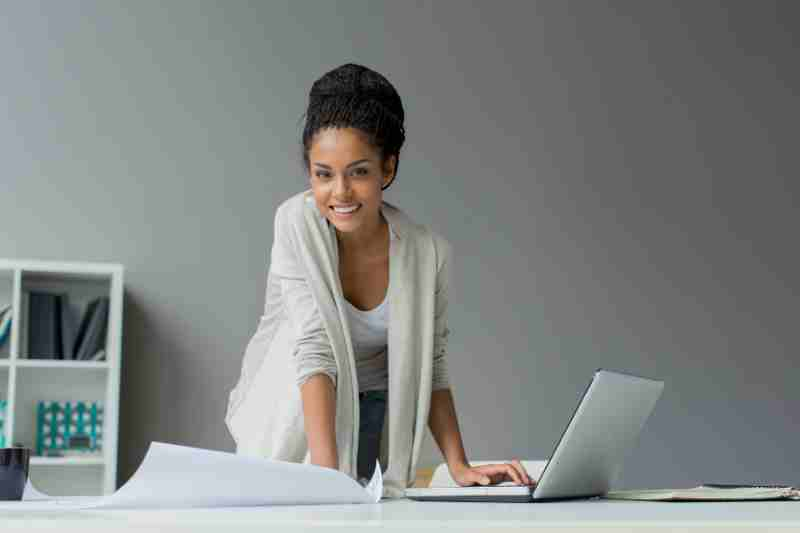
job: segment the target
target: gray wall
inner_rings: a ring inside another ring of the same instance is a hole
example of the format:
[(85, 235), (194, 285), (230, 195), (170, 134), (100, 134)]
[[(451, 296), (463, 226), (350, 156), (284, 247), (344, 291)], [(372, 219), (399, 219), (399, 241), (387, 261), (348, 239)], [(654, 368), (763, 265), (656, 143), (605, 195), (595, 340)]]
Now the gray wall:
[[(127, 268), (122, 389), (120, 482), (132, 474), (152, 439), (231, 451), (233, 444), (223, 424), (227, 395), (239, 374), (242, 353), (261, 313), (274, 209), (284, 199), (308, 186), (298, 164), (299, 121), (310, 85), (323, 71), (352, 60), (385, 72), (406, 104), (408, 141), (399, 178), (385, 198), (449, 238), (455, 251), (450, 354), (451, 374), (468, 455), (472, 458), (547, 457), (594, 369), (608, 367), (666, 379), (666, 390), (625, 469), (621, 486), (683, 485), (703, 480), (800, 482), (798, 318), (797, 184), (798, 54), (797, 10), (794, 3), (562, 2), (384, 2), (80, 2), (4, 3), (0, 15), (0, 142), (2, 146), (0, 256), (24, 258), (121, 262)], [(431, 438), (424, 451), (423, 466), (440, 460)]]

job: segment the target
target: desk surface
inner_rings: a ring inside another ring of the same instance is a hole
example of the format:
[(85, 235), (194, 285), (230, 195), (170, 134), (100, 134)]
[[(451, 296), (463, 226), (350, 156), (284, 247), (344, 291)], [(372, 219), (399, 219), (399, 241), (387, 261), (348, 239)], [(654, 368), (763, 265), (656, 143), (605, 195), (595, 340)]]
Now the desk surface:
[(627, 532), (650, 531), (663, 531), (667, 528), (678, 528), (682, 531), (726, 531), (732, 528), (737, 532), (745, 531), (800, 530), (800, 501), (684, 503), (608, 501), (602, 500), (522, 504), (484, 503), (416, 502), (408, 500), (386, 500), (379, 504), (332, 506), (282, 506), (278, 507), (160, 510), (110, 510), (92, 511), (4, 512), (0, 517), (0, 529), (4, 532), (22, 530), (140, 531), (145, 530), (171, 531), (262, 532), (277, 525), (280, 531), (305, 531), (313, 528), (328, 531), (415, 531), (466, 530), (470, 531), (491, 530), (577, 531), (587, 531), (603, 528), (623, 529)]

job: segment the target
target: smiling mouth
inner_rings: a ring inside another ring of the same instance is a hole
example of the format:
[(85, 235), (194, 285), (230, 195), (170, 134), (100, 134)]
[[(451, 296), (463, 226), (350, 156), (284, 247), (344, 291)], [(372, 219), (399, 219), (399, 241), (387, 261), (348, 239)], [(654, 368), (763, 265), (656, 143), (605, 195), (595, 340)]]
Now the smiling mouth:
[(354, 209), (350, 208), (346, 210), (340, 210), (335, 206), (330, 206), (331, 210), (336, 214), (341, 215), (349, 215), (358, 212), (362, 206), (363, 205), (359, 204)]

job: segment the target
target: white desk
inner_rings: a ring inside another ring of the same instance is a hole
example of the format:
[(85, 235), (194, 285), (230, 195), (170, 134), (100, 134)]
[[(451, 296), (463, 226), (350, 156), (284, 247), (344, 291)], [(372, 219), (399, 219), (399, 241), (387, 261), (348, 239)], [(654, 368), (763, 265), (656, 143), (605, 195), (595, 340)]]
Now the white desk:
[(407, 500), (387, 500), (379, 504), (342, 506), (307, 506), (181, 510), (89, 511), (36, 513), (30, 512), (5, 512), (0, 517), (0, 530), (4, 533), (14, 531), (156, 531), (160, 532), (206, 531), (218, 533), (319, 530), (329, 532), (399, 531), (418, 533), (430, 531), (533, 531), (582, 532), (596, 530), (634, 532), (657, 531), (663, 533), (669, 531), (737, 532), (800, 531), (800, 501), (689, 503), (628, 502), (598, 500), (528, 504), (495, 504), (414, 502)]

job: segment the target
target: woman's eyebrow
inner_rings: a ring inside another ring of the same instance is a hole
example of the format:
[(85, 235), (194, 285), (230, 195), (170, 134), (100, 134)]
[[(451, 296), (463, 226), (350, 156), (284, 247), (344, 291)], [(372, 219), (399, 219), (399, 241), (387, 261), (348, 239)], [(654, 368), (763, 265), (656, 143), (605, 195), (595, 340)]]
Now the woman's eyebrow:
[[(355, 161), (349, 164), (348, 164), (346, 168), (349, 168), (358, 164), (365, 162), (370, 162), (370, 160), (368, 159), (360, 159), (362, 160)], [(328, 165), (323, 163), (315, 162), (314, 164), (317, 166), (328, 169), (331, 169), (331, 166)]]

